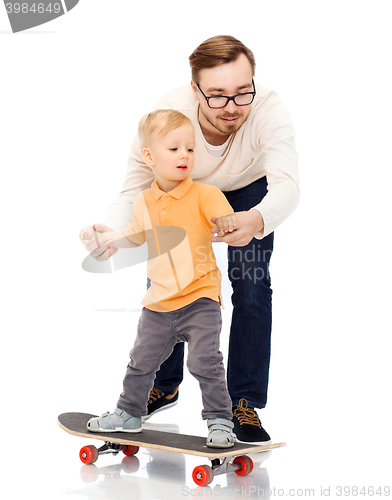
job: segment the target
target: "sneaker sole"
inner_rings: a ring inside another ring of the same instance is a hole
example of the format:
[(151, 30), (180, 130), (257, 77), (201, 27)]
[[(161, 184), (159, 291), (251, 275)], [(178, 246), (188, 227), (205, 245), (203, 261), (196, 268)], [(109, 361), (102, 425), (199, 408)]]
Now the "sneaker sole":
[(212, 448), (226, 449), (229, 448), (233, 447), (235, 443), (230, 443), (226, 445), (222, 445), (216, 444), (207, 443), (207, 447)]
[(87, 430), (91, 432), (100, 433), (113, 433), (117, 432), (132, 433), (139, 433), (142, 431), (142, 427), (135, 429), (125, 429), (121, 428), (111, 429), (106, 429), (100, 428), (102, 429), (92, 429), (88, 427), (87, 426)]
[(161, 411), (163, 411), (170, 408), (174, 406), (178, 403), (178, 400), (174, 402), (167, 404), (164, 406), (160, 408), (159, 408), (150, 414), (140, 417), (142, 418), (142, 422), (144, 422), (157, 413)]

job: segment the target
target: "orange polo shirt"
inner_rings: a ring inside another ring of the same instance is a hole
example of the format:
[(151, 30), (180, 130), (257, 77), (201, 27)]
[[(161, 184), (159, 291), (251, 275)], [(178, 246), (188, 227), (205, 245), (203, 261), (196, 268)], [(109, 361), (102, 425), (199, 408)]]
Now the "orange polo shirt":
[(220, 217), (234, 211), (220, 190), (214, 186), (192, 181), (189, 176), (174, 189), (168, 193), (161, 191), (155, 180), (150, 189), (142, 191), (135, 199), (133, 221), (124, 231), (125, 236), (133, 242), (140, 245), (147, 242), (149, 257), (147, 265), (147, 274), (151, 281), (151, 285), (141, 303), (148, 309), (161, 312), (176, 310), (204, 296), (220, 303), (221, 273), (217, 266), (211, 242), (212, 232), (211, 217)]

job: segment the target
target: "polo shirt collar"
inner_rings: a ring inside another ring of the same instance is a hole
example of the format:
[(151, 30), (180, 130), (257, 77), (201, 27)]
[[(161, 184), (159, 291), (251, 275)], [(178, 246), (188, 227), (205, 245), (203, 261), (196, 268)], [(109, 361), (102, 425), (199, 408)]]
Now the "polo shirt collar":
[(185, 195), (191, 187), (193, 183), (192, 179), (188, 176), (187, 178), (183, 180), (180, 184), (168, 193), (166, 193), (160, 189), (155, 179), (151, 187), (151, 193), (154, 199), (157, 200), (163, 196), (167, 194), (174, 198), (179, 199)]

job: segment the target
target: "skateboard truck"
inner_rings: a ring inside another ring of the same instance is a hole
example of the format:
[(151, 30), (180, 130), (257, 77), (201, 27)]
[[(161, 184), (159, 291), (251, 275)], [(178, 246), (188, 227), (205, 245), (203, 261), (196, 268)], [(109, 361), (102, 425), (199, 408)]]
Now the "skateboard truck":
[[(211, 460), (212, 467), (213, 473), (214, 471), (214, 476), (231, 472), (235, 472), (242, 469), (242, 468), (239, 462), (235, 463), (230, 462), (229, 457), (225, 457), (222, 461), (222, 462), (218, 459)], [(248, 456), (247, 459), (251, 460)]]
[(136, 454), (140, 447), (126, 445), (122, 445), (117, 443), (112, 443), (108, 441), (106, 441), (104, 445), (97, 449), (99, 455), (104, 454), (110, 454), (117, 455), (121, 450), (125, 455), (130, 456)]
[(127, 456), (131, 456), (136, 454), (139, 450), (139, 446), (125, 445), (107, 441), (99, 448), (97, 448), (93, 445), (89, 445), (82, 447), (80, 451), (79, 456), (82, 462), (87, 465), (93, 463), (97, 460), (99, 455), (107, 454), (111, 454), (116, 455), (121, 451)]

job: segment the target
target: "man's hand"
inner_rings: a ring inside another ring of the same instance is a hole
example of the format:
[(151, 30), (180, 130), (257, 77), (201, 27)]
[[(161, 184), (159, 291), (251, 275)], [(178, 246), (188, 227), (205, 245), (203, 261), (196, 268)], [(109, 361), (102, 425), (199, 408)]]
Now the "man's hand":
[[(212, 242), (224, 242), (231, 246), (245, 246), (251, 241), (256, 234), (262, 234), (264, 229), (264, 222), (260, 213), (255, 208), (248, 211), (236, 212), (235, 214), (231, 214), (235, 220), (235, 227), (232, 227), (232, 231), (226, 232), (224, 236), (218, 236), (218, 231), (220, 235), (223, 232), (219, 232), (222, 228), (216, 226), (211, 229), (211, 232), (215, 235), (211, 239)], [(213, 217), (211, 220), (213, 224), (217, 224), (218, 218)]]
[(93, 226), (89, 226), (85, 227), (80, 231), (79, 236), (81, 241), (90, 255), (100, 262), (105, 261), (109, 258), (115, 253), (116, 249), (113, 249), (113, 246), (109, 244), (107, 238), (99, 234), (105, 232), (111, 231), (113, 229), (103, 224), (94, 224)]

